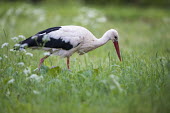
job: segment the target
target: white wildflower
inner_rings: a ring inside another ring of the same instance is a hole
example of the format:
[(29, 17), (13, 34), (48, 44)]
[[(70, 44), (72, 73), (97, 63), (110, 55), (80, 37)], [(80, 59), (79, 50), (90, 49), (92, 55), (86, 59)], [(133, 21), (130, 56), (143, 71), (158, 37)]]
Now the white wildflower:
[(94, 10), (90, 10), (87, 12), (87, 16), (90, 18), (94, 18), (96, 15), (96, 11)]
[(8, 84), (10, 84), (14, 83), (15, 79), (12, 79), (8, 81)]
[(14, 47), (15, 50), (21, 49), (20, 46), (22, 44), (15, 44)]
[(23, 71), (26, 76), (31, 73), (31, 69), (29, 68), (25, 68), (27, 69), (23, 69), (25, 70)]
[(18, 37), (12, 37), (11, 39), (15, 41), (18, 41)]
[(33, 54), (28, 52), (25, 54), (28, 55), (32, 57), (33, 57)]
[(23, 48), (18, 49), (22, 52), (26, 52), (24, 53), (28, 52)]
[(16, 44), (13, 46), (18, 47), (20, 46), (20, 44)]
[(36, 74), (32, 74), (31, 76), (26, 79), (34, 80), (38, 81), (38, 82), (42, 80), (43, 78), (43, 76), (39, 76)]
[(35, 90), (33, 90), (33, 93), (36, 94), (40, 94), (40, 92)]
[(48, 35), (44, 35), (42, 39), (44, 42), (50, 41), (50, 37)]
[(24, 63), (23, 62), (19, 62), (18, 65), (20, 66), (24, 66)]
[(8, 58), (8, 56), (6, 55), (3, 56), (6, 58)]
[(96, 21), (99, 22), (103, 23), (107, 21), (107, 18), (103, 16), (104, 17), (97, 18)]
[(45, 56), (50, 55), (50, 52), (44, 52), (44, 54)]
[(25, 39), (25, 36), (21, 35), (17, 36), (22, 39)]
[(15, 49), (11, 49), (9, 50), (13, 52), (14, 50)]
[(5, 43), (1, 45), (1, 48), (5, 48), (3, 47), (8, 46), (9, 43)]
[(2, 57), (0, 57), (0, 60), (2, 60)]
[(28, 46), (28, 45), (29, 44), (25, 43), (21, 45), (21, 48), (24, 48)]

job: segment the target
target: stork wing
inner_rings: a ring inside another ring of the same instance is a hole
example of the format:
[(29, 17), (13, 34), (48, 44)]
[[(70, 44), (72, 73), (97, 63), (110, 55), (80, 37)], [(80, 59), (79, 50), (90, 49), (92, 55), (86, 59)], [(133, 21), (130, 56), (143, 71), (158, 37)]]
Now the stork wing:
[(78, 34), (68, 30), (64, 29), (61, 28), (63, 27), (52, 27), (54, 28), (49, 28), (45, 30), (39, 32), (35, 35), (19, 43), (22, 44), (27, 44), (29, 48), (30, 47), (40, 47), (57, 48), (61, 48), (65, 50), (69, 50), (77, 46), (81, 43), (81, 39), (82, 40)]

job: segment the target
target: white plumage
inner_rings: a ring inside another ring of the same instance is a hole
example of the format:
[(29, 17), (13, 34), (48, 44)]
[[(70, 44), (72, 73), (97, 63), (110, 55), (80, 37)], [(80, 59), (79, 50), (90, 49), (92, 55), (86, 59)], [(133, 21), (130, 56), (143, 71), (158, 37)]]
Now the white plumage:
[[(108, 30), (100, 39), (97, 39), (90, 31), (83, 27), (79, 26), (63, 26), (59, 27), (56, 27), (50, 28), (40, 32), (33, 36), (19, 43), (22, 44), (20, 45), (26, 44), (31, 48), (42, 48), (42, 49), (50, 52), (51, 54), (56, 55), (63, 57), (67, 57), (67, 66), (69, 70), (69, 58), (72, 54), (76, 52), (80, 54), (81, 55), (90, 51), (105, 44), (106, 43), (110, 40), (112, 40), (115, 46), (119, 59), (121, 60), (119, 49), (118, 40), (118, 33), (116, 30), (112, 29)], [(42, 64), (45, 58), (46, 59), (49, 55), (46, 56), (40, 60), (39, 69)], [(36, 41), (35, 39), (36, 36)]]

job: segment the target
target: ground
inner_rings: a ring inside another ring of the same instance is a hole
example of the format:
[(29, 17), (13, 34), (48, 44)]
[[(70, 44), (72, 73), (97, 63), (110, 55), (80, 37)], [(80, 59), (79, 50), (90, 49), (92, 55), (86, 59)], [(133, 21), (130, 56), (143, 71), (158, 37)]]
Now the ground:
[[(169, 33), (170, 25), (170, 13), (168, 9), (163, 9), (151, 7), (141, 8), (134, 6), (93, 6), (78, 4), (57, 4), (43, 3), (34, 5), (26, 3), (2, 3), (0, 12), (0, 43), (1, 47), (0, 52), (0, 109), (1, 113), (17, 113), (21, 112), (30, 113), (114, 113), (168, 113), (170, 104), (168, 100), (170, 99), (169, 91), (170, 85), (170, 47), (170, 31)], [(122, 62), (119, 61), (111, 41), (105, 45), (97, 49), (82, 56), (75, 54), (71, 57), (71, 71), (68, 71), (66, 67), (66, 60), (56, 56), (52, 56), (46, 60), (40, 72), (34, 71), (37, 67), (40, 58), (47, 54), (43, 51), (27, 49), (26, 51), (13, 51), (12, 49), (14, 45), (23, 39), (35, 34), (38, 32), (47, 28), (62, 25), (78, 25), (83, 26), (90, 30), (99, 39), (108, 29), (115, 28), (120, 34), (119, 44), (123, 60)], [(52, 65), (57, 67), (51, 69)]]

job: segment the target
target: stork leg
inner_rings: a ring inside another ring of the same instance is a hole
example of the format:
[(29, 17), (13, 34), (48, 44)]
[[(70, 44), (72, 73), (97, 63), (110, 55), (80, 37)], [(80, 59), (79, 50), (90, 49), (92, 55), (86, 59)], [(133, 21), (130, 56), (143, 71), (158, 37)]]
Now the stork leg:
[(39, 62), (38, 70), (40, 70), (40, 68), (42, 65), (45, 59), (49, 57), (51, 55), (46, 55), (46, 56), (40, 59), (40, 64)]
[(70, 60), (68, 56), (67, 58), (67, 68), (70, 69), (69, 63), (70, 65)]

